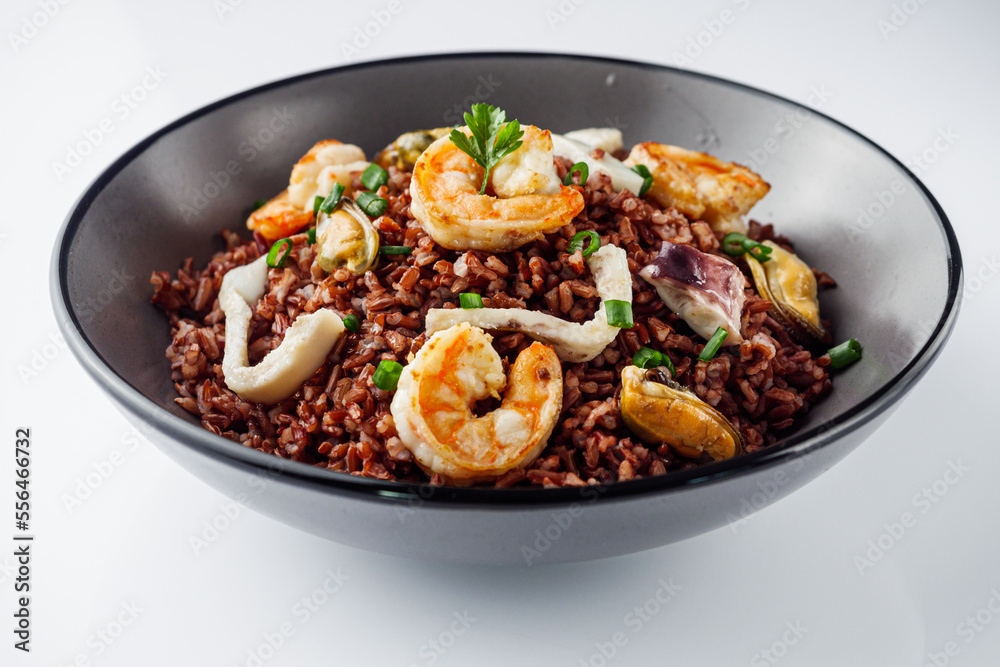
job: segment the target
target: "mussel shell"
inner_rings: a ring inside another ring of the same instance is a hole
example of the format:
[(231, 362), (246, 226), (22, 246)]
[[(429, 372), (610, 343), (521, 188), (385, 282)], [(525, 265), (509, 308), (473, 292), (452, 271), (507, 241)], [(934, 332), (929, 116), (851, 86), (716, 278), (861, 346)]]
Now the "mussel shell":
[[(769, 241), (762, 243), (773, 250), (767, 262), (762, 263), (748, 253), (745, 257), (759, 295), (772, 303), (771, 314), (778, 321), (800, 342), (830, 344), (831, 336), (820, 320), (817, 294), (818, 289), (815, 277), (810, 267), (796, 255)], [(780, 274), (789, 271), (795, 272), (794, 276), (804, 288), (795, 303), (786, 298), (780, 287)]]
[(619, 400), (620, 413), (627, 427), (640, 439), (651, 444), (667, 443), (683, 456), (696, 459), (707, 453), (714, 460), (728, 459), (742, 452), (741, 438), (728, 419), (693, 393), (670, 379), (665, 371), (641, 369), (635, 366), (627, 366), (622, 371), (622, 382)]
[(324, 271), (331, 273), (341, 268), (346, 268), (357, 275), (363, 275), (377, 260), (380, 243), (380, 238), (369, 218), (350, 198), (343, 197), (329, 215), (321, 211), (317, 220), (317, 262)]
[(419, 130), (405, 133), (400, 136), (376, 156), (375, 162), (387, 170), (390, 166), (394, 166), (403, 171), (411, 171), (421, 153), (436, 140), (449, 133), (452, 127)]

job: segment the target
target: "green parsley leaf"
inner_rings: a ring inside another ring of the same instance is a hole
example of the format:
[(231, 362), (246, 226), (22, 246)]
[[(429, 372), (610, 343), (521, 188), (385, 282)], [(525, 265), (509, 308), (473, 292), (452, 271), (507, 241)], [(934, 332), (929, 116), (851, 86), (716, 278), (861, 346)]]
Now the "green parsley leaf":
[(453, 129), (450, 135), (452, 142), (485, 170), (480, 194), (484, 194), (489, 175), (492, 169), (499, 161), (522, 146), (521, 139), (524, 135), (517, 120), (506, 122), (506, 112), (488, 104), (474, 104), (471, 109), (471, 113), (467, 112), (463, 116), (472, 134), (472, 139), (459, 129)]

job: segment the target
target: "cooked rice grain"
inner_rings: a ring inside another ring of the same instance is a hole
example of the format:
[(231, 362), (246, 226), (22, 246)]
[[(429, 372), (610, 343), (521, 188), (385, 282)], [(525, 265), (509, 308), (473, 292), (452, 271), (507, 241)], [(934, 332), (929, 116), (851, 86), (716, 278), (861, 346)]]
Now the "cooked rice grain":
[[(250, 326), (249, 357), (254, 364), (277, 346), (296, 316), (325, 307), (361, 318), (361, 334), (342, 336), (322, 367), (291, 397), (271, 407), (247, 402), (226, 388), (220, 365), (225, 342), (224, 317), (217, 299), (224, 273), (257, 258), (269, 248), (259, 235), (249, 242), (228, 230), (221, 233), (227, 246), (200, 270), (188, 258), (175, 274), (153, 272), (153, 300), (169, 317), (173, 340), (166, 350), (180, 405), (214, 433), (259, 450), (319, 467), (380, 479), (441, 482), (420, 470), (398, 437), (389, 408), (392, 395), (370, 383), (380, 360), (406, 361), (427, 340), (421, 324), (429, 308), (457, 307), (460, 292), (480, 292), (487, 307), (530, 308), (578, 322), (592, 317), (600, 301), (582, 253), (566, 254), (569, 241), (577, 231), (596, 230), (604, 241), (625, 248), (633, 274), (657, 254), (661, 241), (689, 243), (708, 253), (719, 249), (719, 239), (704, 222), (691, 222), (673, 209), (663, 210), (625, 191), (616, 193), (605, 174), (593, 173), (582, 190), (587, 205), (572, 223), (538, 241), (508, 253), (455, 252), (436, 245), (409, 215), (409, 173), (389, 168), (388, 213), (374, 222), (384, 244), (413, 246), (412, 255), (381, 259), (375, 269), (360, 277), (341, 269), (328, 277), (316, 264), (304, 233), (291, 237), (294, 245), (284, 269), (269, 269), (267, 291), (255, 307)], [(619, 417), (616, 396), (618, 375), (639, 348), (646, 345), (669, 355), (678, 372), (677, 379), (731, 420), (750, 453), (772, 444), (832, 386), (824, 362), (791, 338), (768, 314), (769, 303), (748, 289), (743, 318), (744, 341), (739, 347), (726, 347), (708, 364), (695, 358), (705, 343), (662, 303), (651, 286), (637, 276), (633, 278), (635, 328), (623, 331), (603, 353), (588, 363), (564, 364), (564, 401), (560, 421), (541, 456), (526, 470), (513, 470), (494, 481), (492, 486), (575, 486), (653, 476), (698, 465), (665, 446), (635, 441)], [(495, 335), (494, 345), (508, 365), (532, 340), (520, 333)], [(775, 236), (772, 226), (752, 222), (748, 236), (791, 246), (787, 238)], [(557, 157), (558, 174), (563, 177), (571, 164)], [(817, 270), (820, 285), (834, 285), (832, 278)]]

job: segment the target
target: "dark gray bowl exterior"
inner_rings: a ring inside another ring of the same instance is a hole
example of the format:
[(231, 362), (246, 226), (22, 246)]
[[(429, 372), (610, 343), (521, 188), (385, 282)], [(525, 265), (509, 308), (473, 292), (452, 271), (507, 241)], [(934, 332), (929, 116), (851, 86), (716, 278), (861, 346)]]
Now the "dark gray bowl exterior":
[[(79, 361), (116, 403), (166, 453), (213, 486), (268, 516), (338, 542), (387, 554), (477, 563), (530, 564), (600, 558), (656, 547), (732, 523), (808, 482), (848, 453), (876, 429), (938, 354), (957, 318), (962, 271), (957, 239), (938, 204), (908, 170), (878, 147), (839, 123), (794, 103), (740, 85), (661, 66), (578, 56), (530, 54), (458, 54), (383, 61), (318, 72), (271, 84), (210, 105), (164, 128), (125, 154), (91, 185), (68, 216), (53, 257), (52, 296), (59, 325)], [(838, 278), (839, 288), (821, 296), (824, 315), (835, 320), (835, 338), (857, 337), (865, 346), (865, 359), (836, 377), (834, 390), (789, 437), (766, 451), (662, 477), (586, 489), (502, 490), (412, 486), (335, 474), (253, 451), (206, 432), (176, 404), (164, 350), (170, 341), (166, 320), (150, 303), (149, 272), (174, 268), (188, 255), (203, 264), (217, 246), (220, 228), (241, 229), (251, 202), (283, 189), (291, 165), (318, 139), (333, 137), (360, 145), (370, 156), (404, 130), (459, 123), (460, 110), (479, 100), (505, 107), (511, 117), (557, 131), (613, 124), (623, 129), (626, 145), (650, 139), (702, 149), (756, 168), (774, 188), (753, 212), (793, 238), (802, 257)]]

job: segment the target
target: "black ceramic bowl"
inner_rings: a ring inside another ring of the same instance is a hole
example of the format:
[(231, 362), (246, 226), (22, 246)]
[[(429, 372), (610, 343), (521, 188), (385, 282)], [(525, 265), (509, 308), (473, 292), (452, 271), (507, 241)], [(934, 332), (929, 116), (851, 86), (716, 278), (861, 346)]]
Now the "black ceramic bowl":
[[(962, 271), (958, 245), (952, 229), (933, 197), (902, 164), (856, 132), (803, 106), (745, 86), (671, 68), (617, 60), (550, 54), (459, 54), (383, 61), (327, 70), (273, 83), (209, 105), (169, 125), (124, 154), (87, 189), (68, 216), (55, 249), (51, 293), (60, 328), (80, 362), (120, 409), (172, 458), (230, 497), (249, 499), (252, 508), (299, 528), (361, 549), (421, 558), (516, 564), (586, 560), (648, 549), (708, 531), (792, 492), (845, 456), (878, 427), (939, 353), (956, 319)], [(753, 167), (773, 188), (752, 213), (793, 238), (802, 257), (836, 277), (839, 287), (822, 295), (822, 311), (836, 323), (835, 338), (858, 338), (865, 347), (864, 359), (835, 377), (835, 388), (785, 440), (767, 450), (687, 471), (600, 487), (510, 490), (417, 486), (355, 477), (278, 459), (210, 434), (177, 405), (164, 350), (169, 343), (168, 323), (150, 303), (150, 271), (176, 268), (187, 255), (202, 265), (217, 247), (220, 228), (241, 228), (251, 202), (283, 189), (292, 164), (317, 140), (332, 137), (360, 145), (370, 156), (404, 131), (458, 123), (463, 109), (479, 100), (505, 107), (510, 117), (556, 131), (611, 124), (623, 129), (626, 145), (649, 139), (704, 150)]]

